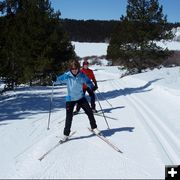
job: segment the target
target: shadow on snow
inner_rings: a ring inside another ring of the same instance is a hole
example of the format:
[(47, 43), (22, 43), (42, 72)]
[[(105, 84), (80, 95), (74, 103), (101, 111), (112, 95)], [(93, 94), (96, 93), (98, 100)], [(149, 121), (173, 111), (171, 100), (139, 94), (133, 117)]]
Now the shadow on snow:
[[(1, 121), (10, 120), (22, 120), (29, 116), (36, 114), (43, 113), (47, 113), (49, 112), (50, 104), (50, 99), (52, 91), (51, 92), (52, 87), (33, 87), (31, 88), (22, 88), (18, 89), (15, 91), (15, 95), (13, 94), (0, 101), (0, 123)], [(52, 108), (53, 112), (56, 109), (64, 108), (65, 106), (65, 96), (60, 96), (62, 97), (57, 97), (53, 99)], [(59, 95), (62, 93), (60, 92), (56, 92), (58, 93), (54, 93), (54, 96)], [(61, 87), (55, 87), (53, 88), (58, 89), (63, 88)], [(47, 93), (47, 90), (51, 90), (49, 91)]]
[[(14, 94), (8, 96), (0, 97), (0, 123), (1, 121), (10, 120), (21, 120), (27, 117), (27, 116), (42, 113), (47, 113), (49, 112), (51, 92), (52, 87), (32, 87), (28, 88), (24, 87), (26, 88), (18, 88)], [(124, 96), (135, 93), (140, 93), (150, 91), (153, 89), (146, 89), (153, 83), (161, 79), (156, 79), (151, 81), (150, 81), (143, 86), (138, 87), (134, 88), (127, 88), (116, 90), (105, 92), (101, 92), (97, 93), (98, 98), (100, 101), (115, 98), (119, 96)], [(52, 111), (57, 110), (61, 108), (65, 108), (65, 94), (64, 96), (58, 97), (53, 98), (52, 109)], [(110, 113), (113, 109), (124, 108), (124, 106), (119, 106), (121, 107), (116, 107), (105, 109), (104, 110), (105, 113)], [(60, 89), (65, 88), (65, 86), (55, 86), (54, 89)], [(62, 92), (57, 92), (53, 94), (54, 96), (62, 94), (60, 93)], [(45, 91), (49, 90), (49, 92)]]
[(103, 100), (107, 99), (106, 100), (115, 98), (119, 96), (126, 96), (132, 94), (139, 93), (148, 92), (152, 90), (152, 88), (150, 89), (146, 89), (152, 85), (152, 83), (156, 83), (154, 82), (161, 80), (162, 78), (160, 79), (155, 79), (146, 83), (145, 85), (139, 87), (131, 88), (127, 88), (121, 89), (105, 92), (97, 92), (96, 95), (97, 95), (99, 100)]
[[(116, 133), (123, 132), (124, 131), (129, 132), (133, 132), (134, 131), (134, 127), (120, 127), (122, 128), (117, 128), (105, 130), (100, 131), (102, 132), (102, 133), (105, 137), (109, 137)], [(94, 134), (90, 132), (92, 134), (84, 136), (74, 137), (70, 138), (69, 141), (74, 140), (83, 139), (90, 138), (96, 135), (94, 135)]]

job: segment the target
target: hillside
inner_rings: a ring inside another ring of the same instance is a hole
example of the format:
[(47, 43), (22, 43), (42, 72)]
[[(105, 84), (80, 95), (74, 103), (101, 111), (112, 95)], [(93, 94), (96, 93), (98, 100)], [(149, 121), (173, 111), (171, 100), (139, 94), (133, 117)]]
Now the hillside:
[(109, 40), (112, 33), (118, 22), (119, 21), (110, 20), (112, 21), (93, 20), (80, 20), (66, 19), (62, 19), (61, 22), (62, 26), (63, 26), (65, 31), (67, 32), (69, 36), (71, 41), (86, 42), (105, 42)]
[[(52, 93), (52, 86), (36, 87), (22, 86), (12, 91), (7, 92), (0, 97), (0, 155), (1, 159), (0, 164), (0, 179), (10, 178), (25, 179), (51, 179), (55, 178), (60, 179), (70, 178), (81, 179), (91, 178), (126, 179), (164, 179), (165, 173), (165, 165), (176, 165), (180, 163), (180, 145), (179, 141), (180, 137), (180, 126), (179, 122), (180, 116), (180, 71), (179, 67), (156, 69), (139, 74), (120, 78), (123, 72), (116, 66), (90, 66), (94, 71), (99, 87), (96, 92), (99, 102), (96, 102), (98, 112), (95, 117), (99, 128), (107, 139), (117, 146), (123, 153), (117, 152), (100, 139), (92, 134), (87, 128), (89, 124), (87, 117), (81, 109), (81, 114), (74, 116), (72, 130), (76, 132), (67, 143), (61, 145), (52, 151), (41, 161), (37, 160), (56, 144), (62, 136), (65, 120), (65, 107), (66, 85), (54, 86), (50, 126), (50, 130), (47, 130), (50, 100)], [(107, 125), (103, 116), (102, 111), (104, 112), (107, 121), (111, 129), (107, 130)], [(80, 53), (89, 46), (82, 48)]]
[[(71, 41), (86, 42), (108, 42), (113, 32), (117, 25), (121, 21), (109, 20), (84, 20), (66, 19), (61, 19), (60, 23), (61, 23), (64, 28), (64, 29), (68, 34), (70, 38)], [(180, 23), (169, 23), (168, 26), (168, 28), (172, 29), (174, 28), (176, 32), (176, 28), (180, 27)]]

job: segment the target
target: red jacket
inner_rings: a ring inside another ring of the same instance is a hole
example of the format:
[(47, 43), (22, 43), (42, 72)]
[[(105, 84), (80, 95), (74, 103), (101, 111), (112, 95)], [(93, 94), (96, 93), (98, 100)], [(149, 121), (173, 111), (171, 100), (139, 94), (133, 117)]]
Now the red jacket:
[[(91, 80), (93, 81), (94, 85), (97, 85), (96, 79), (92, 70), (88, 68), (89, 69), (82, 68), (81, 71), (82, 72)], [(83, 84), (83, 89), (86, 89), (87, 87), (87, 85), (85, 84)]]

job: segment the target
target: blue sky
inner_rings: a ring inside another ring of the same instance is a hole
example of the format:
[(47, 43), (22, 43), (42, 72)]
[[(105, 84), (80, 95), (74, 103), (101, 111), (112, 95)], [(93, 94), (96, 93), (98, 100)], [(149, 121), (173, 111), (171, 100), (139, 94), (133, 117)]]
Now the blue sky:
[[(60, 10), (61, 14), (61, 18), (77, 19), (81, 19), (88, 20), (86, 19), (106, 20), (112, 20), (110, 19), (119, 20), (121, 16), (121, 15), (125, 15), (126, 10), (127, 0), (50, 0), (51, 2), (52, 7), (56, 10)], [(163, 5), (164, 14), (166, 14), (169, 22), (180, 22), (180, 15), (179, 10), (180, 4), (180, 0), (159, 0), (159, 4)]]

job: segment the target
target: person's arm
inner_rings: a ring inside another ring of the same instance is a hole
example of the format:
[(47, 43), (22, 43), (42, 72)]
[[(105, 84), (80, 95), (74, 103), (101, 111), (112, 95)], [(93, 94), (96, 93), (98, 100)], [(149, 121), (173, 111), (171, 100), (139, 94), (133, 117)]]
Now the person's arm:
[(64, 73), (64, 74), (56, 77), (56, 81), (54, 78), (55, 82), (56, 83), (58, 84), (59, 82), (59, 84), (66, 83), (68, 78), (68, 77), (67, 73)]
[(94, 86), (90, 79), (83, 73), (82, 74), (83, 79), (83, 83), (85, 83), (89, 88), (93, 90)]

